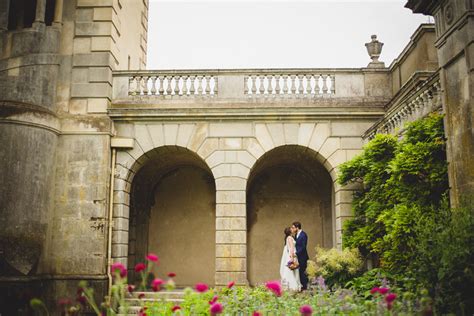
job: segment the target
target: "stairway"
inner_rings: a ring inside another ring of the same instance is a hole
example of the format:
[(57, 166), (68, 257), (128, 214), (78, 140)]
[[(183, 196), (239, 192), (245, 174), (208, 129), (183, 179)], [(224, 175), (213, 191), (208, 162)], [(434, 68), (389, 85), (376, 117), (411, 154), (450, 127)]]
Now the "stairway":
[[(123, 316), (131, 316), (137, 315), (141, 308), (142, 303), (160, 301), (172, 302), (178, 304), (184, 300), (184, 289), (175, 289), (171, 291), (149, 292), (134, 292), (131, 297), (127, 298), (126, 302), (128, 306), (128, 310), (126, 312), (123, 307), (120, 307), (118, 315)], [(145, 296), (140, 299), (138, 297), (142, 294)]]

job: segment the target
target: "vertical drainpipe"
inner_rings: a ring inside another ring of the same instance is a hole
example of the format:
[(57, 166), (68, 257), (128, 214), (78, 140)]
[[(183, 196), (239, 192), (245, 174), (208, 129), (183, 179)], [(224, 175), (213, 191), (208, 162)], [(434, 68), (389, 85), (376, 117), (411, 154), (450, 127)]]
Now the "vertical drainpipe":
[(112, 239), (113, 217), (113, 203), (114, 185), (114, 181), (116, 157), (116, 148), (112, 148), (111, 172), (110, 179), (109, 211), (108, 218), (107, 253), (107, 266), (106, 268), (108, 280), (108, 293), (109, 299), (111, 294), (112, 280), (112, 276), (111, 272), (110, 267), (112, 263)]

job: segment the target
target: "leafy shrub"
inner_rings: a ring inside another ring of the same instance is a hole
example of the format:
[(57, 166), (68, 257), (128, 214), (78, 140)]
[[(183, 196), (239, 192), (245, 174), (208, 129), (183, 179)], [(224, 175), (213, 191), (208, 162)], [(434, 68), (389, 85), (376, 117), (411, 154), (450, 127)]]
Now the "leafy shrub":
[[(420, 293), (428, 289), (435, 302), (438, 312), (474, 312), (474, 304), (471, 298), (474, 287), (473, 267), (474, 257), (474, 228), (472, 210), (451, 210), (447, 201), (448, 187), (446, 152), (442, 115), (433, 114), (428, 117), (414, 122), (407, 126), (403, 139), (399, 141), (394, 135), (378, 135), (366, 145), (362, 154), (342, 165), (339, 181), (342, 185), (351, 182), (362, 183), (362, 188), (354, 195), (353, 206), (355, 218), (345, 223), (343, 238), (343, 247), (358, 248), (365, 257), (372, 260), (380, 273), (387, 275), (400, 286), (412, 293)], [(375, 282), (374, 275), (369, 272), (359, 279), (354, 279), (350, 285), (366, 293), (368, 288)]]
[(343, 287), (348, 281), (359, 274), (363, 267), (363, 262), (357, 249), (348, 249), (340, 250), (335, 248), (327, 249), (316, 247), (316, 254), (314, 260), (308, 261), (308, 266), (306, 271), (311, 278), (322, 277), (325, 279), (327, 285), (331, 288), (335, 286)]

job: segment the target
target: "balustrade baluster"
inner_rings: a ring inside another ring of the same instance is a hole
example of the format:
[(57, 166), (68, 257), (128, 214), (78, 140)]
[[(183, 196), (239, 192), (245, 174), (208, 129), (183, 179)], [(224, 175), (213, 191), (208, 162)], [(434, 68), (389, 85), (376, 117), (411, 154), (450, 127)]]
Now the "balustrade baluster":
[(174, 91), (174, 95), (179, 95), (180, 93), (180, 86), (179, 88), (180, 77), (178, 76), (174, 76), (174, 84), (175, 82)]
[(210, 85), (210, 77), (208, 74), (205, 78), (206, 80), (206, 84), (205, 91), (206, 95), (210, 95), (210, 90), (211, 92)]
[(294, 75), (292, 75), (290, 76), (291, 80), (291, 93), (292, 95), (296, 94), (296, 90), (295, 81), (296, 76)]
[(269, 75), (268, 77), (268, 81), (267, 92), (269, 96), (273, 95), (274, 88), (273, 81), (274, 76), (273, 75)]
[(159, 82), (159, 89), (158, 91), (160, 95), (164, 95), (164, 77), (162, 76), (158, 76)]
[(142, 77), (143, 83), (143, 95), (148, 95), (148, 82), (149, 78), (148, 76), (144, 76)]
[(190, 95), (195, 95), (195, 82), (196, 76), (192, 75), (191, 77), (190, 75), (190, 90), (189, 88)]
[(287, 75), (283, 75), (283, 94), (286, 95), (287, 95), (289, 90), (288, 89), (288, 77)]
[(173, 90), (172, 89), (171, 83), (172, 79), (172, 76), (166, 76), (167, 84), (166, 95), (171, 95)]
[(278, 95), (279, 95), (281, 91), (280, 86), (280, 81), (281, 75), (276, 75), (275, 78), (275, 94)]
[(304, 76), (300, 74), (301, 75), (297, 75), (298, 81), (298, 95), (301, 96), (304, 94), (304, 84), (303, 80)]
[(260, 78), (259, 83), (259, 94), (262, 95), (263, 95), (265, 91), (264, 82), (265, 77), (264, 75), (260, 75), (259, 80)]
[(254, 75), (251, 76), (252, 86), (251, 88), (252, 96), (255, 96), (256, 94), (257, 89), (256, 86), (256, 76)]
[(326, 75), (321, 76), (323, 77), (323, 88), (322, 86), (323, 95), (327, 95), (328, 91), (328, 87), (327, 82), (328, 76)]
[(202, 95), (203, 93), (203, 88), (202, 84), (203, 76), (198, 75), (197, 77), (198, 85), (197, 93), (198, 95)]
[(182, 94), (185, 96), (189, 95), (188, 94), (188, 90), (187, 86), (188, 76), (186, 75), (182, 77), (183, 79), (183, 83)]
[(151, 78), (152, 82), (151, 93), (152, 95), (156, 95), (157, 90), (156, 87), (156, 82), (157, 78), (156, 76), (152, 76)]
[(312, 75), (308, 74), (305, 76), (306, 80), (306, 96), (309, 97), (311, 96), (312, 92), (311, 79)]
[(249, 94), (248, 81), (249, 77), (247, 76), (245, 76), (244, 79), (244, 95), (248, 95)]

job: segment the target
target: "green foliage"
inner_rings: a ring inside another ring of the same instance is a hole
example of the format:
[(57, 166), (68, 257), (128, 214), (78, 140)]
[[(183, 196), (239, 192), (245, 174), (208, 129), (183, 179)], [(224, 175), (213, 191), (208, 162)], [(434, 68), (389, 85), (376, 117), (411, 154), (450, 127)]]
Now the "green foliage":
[(256, 288), (244, 287), (235, 287), (231, 289), (213, 289), (205, 293), (197, 293), (187, 288), (184, 301), (180, 303), (180, 313), (172, 313), (173, 304), (165, 302), (155, 302), (147, 304), (146, 315), (170, 316), (175, 315), (209, 315), (210, 306), (208, 302), (214, 296), (218, 297), (217, 301), (224, 307), (223, 315), (251, 315), (257, 311), (265, 315), (300, 315), (299, 309), (304, 305), (309, 305), (313, 310), (313, 315), (381, 315), (400, 314), (409, 315), (422, 312), (420, 302), (412, 297), (408, 298), (402, 292), (397, 292), (398, 297), (394, 303), (393, 307), (390, 311), (382, 296), (364, 297), (350, 290), (342, 289), (331, 291), (323, 287), (319, 287), (310, 292), (302, 293), (284, 292), (281, 297), (277, 297), (265, 288), (261, 286)]
[(348, 249), (340, 250), (335, 248), (327, 249), (316, 247), (316, 254), (313, 261), (308, 261), (307, 273), (310, 278), (323, 277), (325, 280), (327, 285), (332, 288), (336, 286), (338, 287), (342, 287), (350, 280), (359, 274), (363, 267), (363, 262), (357, 249)]
[[(366, 145), (362, 154), (342, 166), (339, 181), (343, 185), (352, 182), (361, 183), (361, 189), (354, 195), (353, 206), (355, 218), (347, 222), (344, 227), (343, 246), (351, 248), (359, 248), (362, 254), (368, 258), (373, 259), (378, 269), (377, 274), (386, 275), (399, 286), (419, 295), (423, 289), (428, 289), (439, 311), (446, 312), (460, 312), (460, 307), (466, 311), (474, 311), (473, 301), (470, 297), (474, 288), (473, 266), (474, 258), (474, 230), (472, 211), (450, 210), (447, 200), (448, 186), (446, 151), (442, 115), (433, 114), (428, 117), (414, 122), (407, 126), (406, 132), (401, 140), (392, 135), (378, 135)], [(365, 293), (374, 283), (375, 274), (368, 273), (352, 282), (348, 285)]]

